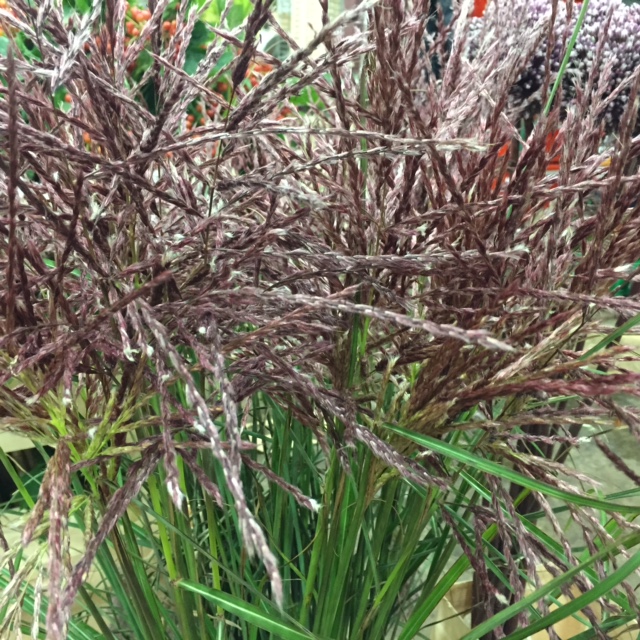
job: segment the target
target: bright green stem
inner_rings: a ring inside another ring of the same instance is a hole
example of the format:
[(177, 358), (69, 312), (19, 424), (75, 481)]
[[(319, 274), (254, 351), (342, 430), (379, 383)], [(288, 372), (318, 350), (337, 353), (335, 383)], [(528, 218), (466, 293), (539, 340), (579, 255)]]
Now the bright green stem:
[(543, 112), (545, 116), (549, 115), (556, 95), (561, 85), (570, 59), (571, 54), (574, 48), (585, 17), (589, 6), (589, 0), (584, 0), (582, 4), (581, 10), (566, 51), (557, 76), (549, 96)]
[(2, 448), (0, 446), (0, 461), (7, 471), (25, 502), (27, 506), (31, 509), (34, 507), (35, 503), (34, 501), (16, 470), (13, 464)]

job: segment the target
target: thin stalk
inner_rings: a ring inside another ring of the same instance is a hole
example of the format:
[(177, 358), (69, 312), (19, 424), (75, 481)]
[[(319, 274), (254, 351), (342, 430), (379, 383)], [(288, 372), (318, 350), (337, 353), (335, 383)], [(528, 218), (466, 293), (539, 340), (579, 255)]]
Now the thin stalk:
[(118, 529), (114, 529), (111, 536), (115, 548), (123, 578), (128, 587), (128, 591), (134, 606), (137, 610), (137, 614), (141, 623), (141, 630), (144, 636), (148, 640), (158, 640), (165, 637), (162, 625), (156, 618), (147, 599), (145, 598), (144, 589), (140, 584), (135, 570), (130, 561), (126, 547), (123, 543)]
[[(310, 561), (309, 569), (304, 587), (304, 594), (299, 621), (302, 626), (306, 628), (309, 624), (311, 611), (311, 607), (314, 596), (315, 584), (319, 571), (321, 558), (332, 551), (324, 545), (328, 535), (329, 521), (329, 510), (331, 497), (333, 493), (335, 479), (339, 469), (339, 464), (335, 451), (326, 480), (323, 505), (320, 510)], [(319, 598), (323, 597), (320, 592)], [(317, 606), (321, 606), (318, 601)]]
[[(360, 484), (355, 495), (355, 504), (353, 508), (341, 501), (346, 506), (342, 511), (349, 523), (344, 531), (340, 545), (333, 547), (329, 544), (329, 549), (335, 549), (339, 559), (337, 573), (332, 576), (332, 582), (329, 591), (328, 605), (324, 615), (319, 616), (320, 625), (318, 635), (326, 637), (344, 637), (335, 633), (336, 629), (340, 628), (343, 622), (343, 613), (346, 601), (349, 595), (345, 588), (350, 568), (349, 560), (353, 557), (367, 504), (366, 503), (367, 489), (371, 459), (371, 454), (367, 451), (361, 475)], [(334, 612), (333, 616), (328, 614)]]
[(545, 117), (549, 115), (556, 95), (562, 83), (572, 53), (575, 47), (576, 42), (589, 6), (589, 0), (583, 0), (580, 12), (566, 51), (562, 61), (556, 78), (543, 111)]
[[(163, 551), (164, 557), (169, 578), (172, 583), (177, 580), (180, 576), (176, 565), (174, 553), (174, 545), (172, 545), (170, 534), (164, 524), (159, 519), (155, 519), (158, 524), (158, 533)], [(172, 591), (175, 598), (178, 619), (183, 635), (187, 633), (190, 629), (189, 619), (192, 617), (186, 607), (184, 595), (180, 590), (177, 590), (172, 587)], [(153, 508), (156, 513), (165, 513), (166, 503), (166, 496), (162, 496), (158, 484), (157, 476), (153, 475), (149, 478), (148, 485), (148, 490)]]
[(20, 494), (28, 508), (31, 509), (35, 506), (35, 501), (34, 501), (16, 470), (12, 462), (0, 446), (0, 461), (16, 486)]
[[(215, 514), (213, 501), (209, 495), (205, 494), (204, 498), (205, 504), (206, 516), (208, 528), (208, 536), (210, 554), (217, 561), (219, 557), (218, 552), (218, 540), (219, 536), (217, 522)], [(216, 561), (211, 564), (211, 571), (213, 588), (220, 591), (222, 590), (221, 576), (219, 566)], [(222, 619), (224, 612), (221, 606), (217, 605), (216, 610), (217, 616)], [(224, 628), (224, 622), (219, 626)]]

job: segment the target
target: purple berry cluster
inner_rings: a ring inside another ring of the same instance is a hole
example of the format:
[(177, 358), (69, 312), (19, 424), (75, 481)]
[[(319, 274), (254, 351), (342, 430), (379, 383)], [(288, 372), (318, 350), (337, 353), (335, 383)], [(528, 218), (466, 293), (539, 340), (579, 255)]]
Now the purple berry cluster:
[[(567, 104), (576, 97), (576, 89), (585, 87), (591, 74), (596, 70), (600, 75), (600, 81), (606, 80), (604, 95), (609, 97), (622, 82), (629, 79), (640, 62), (640, 5), (626, 5), (620, 0), (591, 0), (563, 80), (563, 102)], [(536, 28), (544, 28), (545, 34), (530, 57), (528, 64), (511, 90), (512, 105), (523, 117), (531, 117), (541, 109), (539, 93), (544, 81), (548, 44), (548, 22), (552, 13), (552, 0), (512, 0), (507, 4), (500, 2), (490, 2), (484, 17), (472, 19), (469, 32), (469, 55), (474, 58), (481, 46), (506, 36), (514, 46), (524, 42)], [(581, 4), (574, 4), (572, 15), (568, 16), (565, 2), (559, 1), (553, 29), (553, 48), (550, 58), (551, 72), (554, 76), (559, 69), (564, 53), (563, 43), (568, 41), (578, 20)], [(607, 131), (617, 130), (629, 96), (628, 85), (608, 103), (602, 114)], [(598, 68), (594, 70), (599, 39), (606, 36)], [(505, 11), (518, 18), (507, 23), (504, 18)], [(608, 32), (604, 28), (611, 13)]]

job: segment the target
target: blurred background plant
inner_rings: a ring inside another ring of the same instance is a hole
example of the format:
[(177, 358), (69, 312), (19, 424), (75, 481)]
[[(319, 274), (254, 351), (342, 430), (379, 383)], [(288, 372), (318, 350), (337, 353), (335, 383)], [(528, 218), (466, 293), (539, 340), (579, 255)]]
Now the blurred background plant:
[[(2, 296), (0, 428), (31, 438), (43, 464), (29, 476), (2, 452), (0, 459), (17, 490), (3, 508), (0, 630), (4, 637), (144, 639), (175, 638), (430, 638), (435, 626), (432, 615), (449, 590), (470, 569), (482, 591), (480, 623), (466, 637), (525, 638), (571, 615), (587, 625), (586, 637), (607, 638), (638, 620), (634, 575), (640, 566), (637, 473), (607, 446), (607, 434), (622, 424), (639, 439), (638, 376), (623, 367), (633, 356), (616, 342), (640, 323), (638, 299), (613, 297), (611, 287), (638, 279), (639, 231), (636, 121), (639, 74), (634, 70), (615, 137), (607, 139), (599, 118), (610, 94), (600, 90), (601, 67), (595, 63), (566, 110), (561, 90), (527, 132), (510, 97), (551, 23), (547, 14), (534, 26), (502, 9), (500, 24), (521, 28), (520, 46), (487, 30), (473, 58), (465, 57), (469, 5), (452, 22), (453, 42), (437, 29), (425, 43), (430, 2), (369, 1), (335, 19), (322, 0), (323, 26), (309, 43), (298, 47), (277, 24), (271, 2), (38, 3), (16, 0), (2, 7), (1, 169), (6, 177), (0, 196), (0, 258), (6, 281)], [(556, 460), (586, 441), (595, 441), (631, 485), (624, 493), (605, 495), (588, 475)], [(283, 61), (259, 48), (260, 32), (269, 27), (288, 43), (291, 53)], [(546, 63), (542, 92), (563, 78)], [(560, 150), (559, 174), (549, 177), (546, 168)], [(610, 34), (605, 27), (597, 40), (596, 60)], [(431, 60), (442, 61), (441, 73), (425, 74)], [(570, 28), (559, 53), (571, 56)], [(548, 585), (539, 580), (541, 566), (555, 577)], [(518, 509), (532, 495), (536, 511)]]

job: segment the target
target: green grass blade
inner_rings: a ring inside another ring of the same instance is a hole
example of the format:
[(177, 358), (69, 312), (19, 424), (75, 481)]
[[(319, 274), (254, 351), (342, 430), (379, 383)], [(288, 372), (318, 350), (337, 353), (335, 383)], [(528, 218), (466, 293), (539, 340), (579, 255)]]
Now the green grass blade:
[(534, 623), (508, 636), (505, 640), (523, 640), (540, 631), (548, 628), (560, 621), (587, 607), (599, 598), (604, 596), (612, 589), (619, 584), (640, 567), (640, 551), (638, 551), (623, 565), (617, 570), (609, 575), (592, 589), (550, 613)]
[(580, 31), (589, 6), (589, 0), (584, 0), (576, 24), (569, 42), (557, 76), (544, 109), (544, 114), (546, 117), (550, 113), (556, 94), (562, 83), (566, 70), (577, 40), (578, 35)]
[(630, 319), (607, 335), (580, 357), (581, 360), (586, 359), (590, 357), (606, 347), (613, 342), (624, 336), (628, 331), (640, 323), (640, 313)]
[[(622, 541), (616, 545), (609, 545), (596, 554), (547, 583), (528, 596), (501, 611), (488, 620), (479, 625), (464, 636), (462, 640), (476, 640), (518, 614), (524, 609), (531, 606), (569, 581), (589, 567), (596, 561), (609, 555), (622, 545)], [(540, 630), (544, 629), (580, 610), (611, 589), (632, 572), (640, 566), (640, 552), (637, 552), (627, 563), (591, 590), (567, 604), (555, 610), (526, 628), (527, 633), (523, 635), (513, 634), (508, 638), (525, 638)], [(640, 540), (640, 536), (634, 534), (632, 543), (636, 544)], [(582, 597), (587, 604), (574, 606)], [(617, 580), (613, 581), (613, 576), (617, 576)], [(562, 615), (558, 613), (564, 611)]]
[[(69, 622), (68, 635), (68, 640), (98, 640), (105, 637), (85, 623), (72, 618)], [(35, 600), (35, 591), (33, 585), (27, 585), (22, 600), (22, 604), (23, 612), (32, 617), (36, 613)], [(39, 609), (39, 619), (42, 626), (45, 624), (48, 604), (48, 599), (43, 596)], [(6, 588), (11, 581), (11, 577), (7, 570), (0, 570), (0, 589)]]
[(190, 581), (181, 580), (176, 583), (176, 587), (184, 589), (209, 600), (226, 611), (237, 616), (249, 624), (271, 633), (284, 640), (310, 640), (318, 637), (306, 631), (300, 630), (287, 623), (277, 619), (258, 608), (226, 593), (197, 584)]
[(597, 509), (607, 512), (615, 512), (635, 515), (640, 514), (640, 506), (631, 506), (599, 500), (585, 496), (577, 495), (527, 477), (501, 464), (485, 459), (458, 447), (422, 434), (412, 432), (397, 426), (386, 424), (386, 428), (410, 440), (446, 457), (451, 458), (484, 472), (516, 483), (523, 487), (579, 506)]
[[(607, 632), (619, 629), (620, 627), (628, 625), (636, 620), (635, 616), (630, 615), (628, 616), (615, 616), (601, 623), (600, 627), (602, 631)], [(597, 632), (591, 628), (579, 634), (574, 636), (573, 636), (571, 640), (595, 640), (598, 636)], [(637, 626), (627, 631), (638, 630)], [(607, 637), (619, 637), (617, 636), (609, 636)]]
[(28, 490), (25, 486), (17, 471), (15, 469), (13, 464), (2, 448), (0, 446), (0, 462), (4, 467), (17, 488), (25, 503), (30, 509), (34, 507), (35, 503)]

